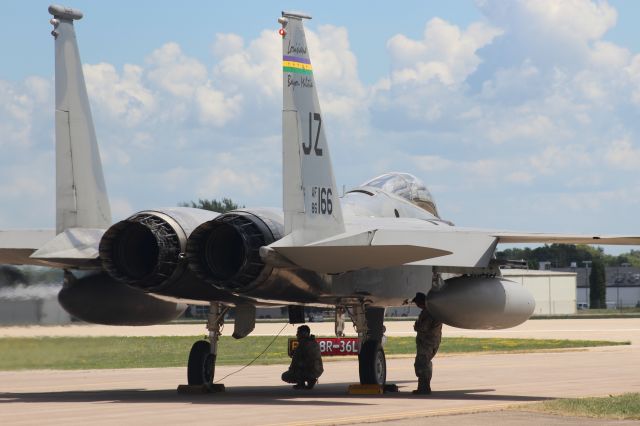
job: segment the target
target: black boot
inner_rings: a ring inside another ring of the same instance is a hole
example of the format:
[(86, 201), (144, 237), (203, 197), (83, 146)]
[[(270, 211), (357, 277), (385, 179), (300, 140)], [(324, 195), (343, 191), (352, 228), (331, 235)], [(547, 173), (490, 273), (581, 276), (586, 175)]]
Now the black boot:
[(305, 385), (304, 381), (297, 383), (293, 386), (293, 389), (298, 390), (305, 389), (306, 386)]
[(431, 390), (429, 381), (425, 378), (419, 378), (418, 382), (418, 386), (416, 390), (412, 391), (413, 394), (427, 395), (431, 394)]
[(307, 384), (305, 388), (309, 390), (313, 388), (317, 382), (317, 379), (312, 379), (307, 381)]

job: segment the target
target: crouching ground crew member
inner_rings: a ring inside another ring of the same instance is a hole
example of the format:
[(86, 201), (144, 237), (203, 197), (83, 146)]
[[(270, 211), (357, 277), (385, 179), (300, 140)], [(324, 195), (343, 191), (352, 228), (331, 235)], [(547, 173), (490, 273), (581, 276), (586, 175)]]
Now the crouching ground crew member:
[(293, 389), (312, 389), (316, 383), (318, 378), (323, 372), (323, 365), (321, 357), (321, 353), (319, 345), (315, 339), (315, 336), (310, 334), (310, 329), (306, 324), (298, 327), (296, 336), (298, 341), (298, 347), (293, 351), (292, 360), (289, 369), (282, 374), (282, 380), (288, 383), (295, 383)]
[(433, 318), (426, 307), (426, 297), (424, 293), (418, 292), (412, 301), (422, 310), (417, 320), (414, 325), (414, 329), (417, 333), (416, 338), (416, 354), (414, 366), (416, 375), (418, 378), (418, 388), (412, 392), (415, 394), (431, 394), (431, 389), (430, 384), (433, 370), (432, 361), (438, 350), (441, 341), (442, 333), (442, 323)]

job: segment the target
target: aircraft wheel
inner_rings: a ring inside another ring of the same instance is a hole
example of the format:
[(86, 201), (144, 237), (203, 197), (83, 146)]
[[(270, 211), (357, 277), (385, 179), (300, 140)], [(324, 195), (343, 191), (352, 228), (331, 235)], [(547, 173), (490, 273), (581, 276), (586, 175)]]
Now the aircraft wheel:
[(212, 382), (213, 380), (214, 366), (215, 359), (211, 353), (211, 346), (209, 342), (204, 340), (201, 340), (194, 343), (189, 354), (188, 365), (188, 385), (200, 385)]
[(379, 341), (375, 340), (368, 340), (363, 345), (358, 356), (359, 364), (359, 368), (360, 384), (375, 384), (384, 385), (386, 381), (386, 360), (384, 351)]

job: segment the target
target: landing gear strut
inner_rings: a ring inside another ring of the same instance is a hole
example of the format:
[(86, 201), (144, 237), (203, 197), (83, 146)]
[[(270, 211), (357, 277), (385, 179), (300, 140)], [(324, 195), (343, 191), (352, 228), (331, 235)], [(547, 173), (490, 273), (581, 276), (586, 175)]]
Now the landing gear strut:
[(334, 328), (336, 337), (344, 337), (345, 335), (344, 330), (346, 309), (342, 306), (337, 306), (335, 310), (335, 323)]
[(207, 321), (207, 328), (209, 332), (209, 341), (201, 340), (194, 343), (189, 354), (187, 373), (189, 385), (212, 385), (215, 374), (215, 367), (217, 355), (218, 342), (224, 322), (224, 317), (228, 309), (220, 304), (212, 302), (210, 305), (210, 310)]
[(359, 375), (361, 384), (376, 384), (384, 386), (386, 382), (386, 359), (382, 345), (385, 328), (383, 324), (384, 314), (384, 308), (372, 307), (367, 307), (363, 304), (353, 305), (353, 309), (350, 314), (360, 341), (360, 349), (358, 357), (359, 365)]

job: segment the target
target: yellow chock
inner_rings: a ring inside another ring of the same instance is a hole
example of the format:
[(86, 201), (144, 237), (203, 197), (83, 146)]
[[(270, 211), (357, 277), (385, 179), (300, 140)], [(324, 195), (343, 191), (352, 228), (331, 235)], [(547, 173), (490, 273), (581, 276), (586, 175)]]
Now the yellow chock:
[(348, 394), (353, 395), (375, 395), (384, 393), (384, 386), (376, 384), (353, 384), (348, 386)]
[(179, 385), (176, 391), (180, 394), (199, 394), (212, 393), (225, 392), (225, 388), (224, 384), (203, 384), (201, 385)]

